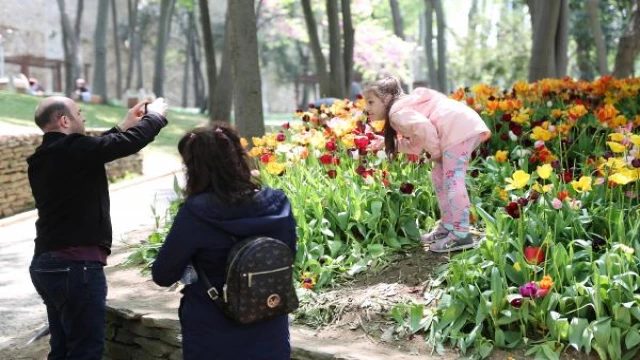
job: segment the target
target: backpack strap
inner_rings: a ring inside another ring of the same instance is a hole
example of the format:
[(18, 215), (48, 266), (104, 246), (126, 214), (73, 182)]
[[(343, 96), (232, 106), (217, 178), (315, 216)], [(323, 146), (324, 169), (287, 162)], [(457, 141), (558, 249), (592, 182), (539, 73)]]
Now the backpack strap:
[(218, 290), (213, 286), (203, 270), (198, 263), (194, 261), (192, 263), (198, 275), (198, 278), (202, 280), (202, 281), (205, 286), (206, 291), (208, 295), (212, 300), (215, 303), (222, 309), (224, 303), (220, 296)]

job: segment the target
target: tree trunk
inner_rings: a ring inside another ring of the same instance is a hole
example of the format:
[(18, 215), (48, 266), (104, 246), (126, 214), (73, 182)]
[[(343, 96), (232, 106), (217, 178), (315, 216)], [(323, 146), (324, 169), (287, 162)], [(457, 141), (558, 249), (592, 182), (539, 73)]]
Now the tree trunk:
[(153, 86), (153, 91), (157, 97), (162, 97), (164, 94), (163, 87), (165, 75), (165, 58), (168, 42), (168, 32), (171, 20), (170, 14), (172, 13), (172, 8), (175, 3), (173, 0), (162, 0), (160, 6), (160, 17), (159, 21), (155, 56), (154, 63)]
[(106, 69), (107, 51), (106, 41), (107, 37), (107, 23), (108, 17), (104, 15), (108, 14), (109, 6), (109, 0), (98, 0), (98, 10), (94, 35), (94, 67), (92, 93), (102, 97), (101, 100), (104, 103), (107, 99)]
[(392, 16), (394, 30), (394, 34), (398, 37), (404, 40), (405, 39), (403, 21), (401, 14), (399, 5), (397, 0), (389, 0)]
[[(308, 75), (309, 69), (309, 55), (304, 52), (301, 41), (296, 41), (296, 47), (300, 61), (301, 75)], [(301, 99), (297, 98), (296, 97), (297, 107), (303, 110), (308, 103), (308, 83), (305, 81), (302, 86), (302, 95)]]
[(434, 0), (434, 7), (437, 23), (437, 29), (438, 65), (438, 78), (439, 90), (444, 93), (448, 92), (447, 79), (447, 68), (446, 64), (447, 60), (446, 43), (446, 37), (445, 30), (446, 28), (444, 12), (442, 5), (441, 0)]
[(231, 111), (233, 103), (234, 86), (231, 54), (232, 50), (231, 31), (231, 21), (228, 10), (225, 17), (224, 40), (224, 45), (220, 69), (220, 72), (214, 96), (214, 103), (216, 106), (210, 110), (212, 118), (218, 121), (231, 122)]
[(190, 12), (189, 15), (191, 29), (192, 43), (192, 64), (194, 79), (194, 94), (195, 106), (200, 108), (203, 113), (206, 108), (207, 104), (204, 99), (204, 91), (205, 86), (200, 64), (201, 57), (200, 46), (200, 40), (194, 12)]
[(181, 105), (184, 108), (188, 107), (189, 79), (189, 73), (191, 57), (191, 51), (192, 43), (193, 39), (191, 35), (191, 24), (189, 18), (189, 14), (187, 11), (186, 16), (186, 24), (183, 28), (184, 35), (187, 40), (185, 51), (184, 49), (185, 58), (183, 70), (182, 100)]
[(640, 0), (635, 0), (633, 4), (632, 11), (629, 21), (619, 41), (617, 54), (616, 55), (613, 75), (618, 78), (625, 78), (631, 76), (634, 71), (634, 63), (640, 49)]
[(526, 0), (526, 3), (528, 7), (530, 16), (531, 24), (531, 26), (532, 32), (534, 28), (535, 30), (535, 23), (537, 19), (536, 12), (537, 14), (537, 6), (539, 3), (534, 0)]
[(599, 75), (603, 76), (608, 75), (607, 60), (607, 53), (603, 31), (600, 22), (599, 0), (587, 0), (586, 7), (593, 36), (596, 47), (596, 51)]
[(216, 86), (217, 70), (213, 36), (209, 14), (208, 0), (199, 0), (200, 12), (200, 20), (202, 29), (206, 63), (208, 88), (208, 100), (209, 118), (210, 122), (214, 121), (212, 109), (214, 108), (214, 97)]
[(137, 11), (138, 0), (128, 0), (128, 29), (129, 51), (128, 63), (126, 81), (126, 89), (130, 89), (133, 77), (134, 63), (137, 45), (136, 40)]
[(58, 0), (58, 5), (61, 16), (62, 38), (65, 57), (65, 93), (69, 97), (75, 88), (75, 80), (82, 76), (82, 66), (79, 54), (80, 30), (81, 19), (83, 11), (83, 0), (78, 0), (75, 25), (72, 29), (70, 20), (66, 12), (65, 0)]
[(551, 78), (556, 77), (556, 40), (561, 10), (561, 0), (538, 0), (533, 11), (531, 12), (535, 22), (533, 30), (533, 37), (532, 52), (530, 60), (529, 73), (529, 81), (532, 82), (545, 78)]
[(142, 42), (141, 37), (139, 32), (136, 36), (136, 46), (135, 55), (136, 59), (137, 75), (136, 90), (143, 89), (144, 87), (144, 76), (142, 60)]
[(557, 34), (556, 32), (554, 55), (555, 53), (555, 67), (556, 65), (555, 75), (558, 79), (567, 76), (568, 58), (569, 26), (569, 7), (568, 0), (560, 0), (560, 13), (558, 19)]
[(429, 86), (434, 89), (439, 89), (438, 79), (438, 75), (433, 54), (433, 12), (434, 12), (432, 0), (425, 0), (425, 17), (426, 21), (425, 28), (425, 48), (427, 60), (428, 72)]
[(346, 90), (344, 85), (345, 79), (345, 67), (342, 49), (342, 41), (340, 25), (340, 19), (337, 2), (339, 0), (326, 0), (326, 7), (329, 29), (329, 39), (330, 51), (329, 58), (330, 62), (331, 92), (327, 95), (342, 99), (346, 96)]
[(591, 53), (590, 55), (591, 44), (589, 40), (585, 37), (576, 36), (575, 39), (577, 47), (577, 55), (576, 57), (577, 65), (580, 75), (580, 79), (590, 81), (594, 79), (593, 67), (591, 63)]
[(345, 72), (346, 95), (351, 98), (351, 96), (356, 94), (351, 94), (351, 91), (353, 79), (353, 63), (355, 40), (355, 31), (353, 26), (351, 8), (351, 0), (342, 0), (342, 14), (344, 37), (344, 53), (343, 51)]
[(112, 15), (112, 19), (113, 35), (115, 52), (116, 68), (116, 95), (117, 99), (122, 100), (122, 69), (120, 47), (120, 43), (118, 35), (118, 24), (117, 17), (116, 0), (112, 0), (111, 3)]
[(320, 87), (321, 97), (326, 96), (331, 92), (331, 82), (326, 66), (326, 61), (323, 54), (319, 38), (317, 31), (317, 27), (313, 11), (311, 7), (310, 0), (302, 0), (302, 6), (309, 37), (310, 46), (313, 56), (316, 68), (316, 73)]
[(235, 82), (234, 101), (235, 126), (241, 136), (249, 139), (254, 136), (262, 136), (265, 130), (262, 104), (261, 83), (258, 50), (256, 16), (254, 6), (254, 0), (234, 0), (228, 2), (229, 17), (231, 21), (231, 56), (233, 72), (233, 77)]

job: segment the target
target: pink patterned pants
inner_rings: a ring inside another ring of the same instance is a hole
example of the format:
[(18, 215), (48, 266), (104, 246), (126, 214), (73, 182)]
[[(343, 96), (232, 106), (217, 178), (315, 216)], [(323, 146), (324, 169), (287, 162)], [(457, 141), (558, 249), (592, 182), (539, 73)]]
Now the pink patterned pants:
[(466, 185), (466, 174), (472, 151), (481, 144), (481, 136), (472, 138), (451, 146), (443, 151), (442, 162), (435, 162), (431, 174), (432, 181), (435, 189), (441, 216), (441, 222), (445, 228), (451, 231), (455, 231), (460, 236), (464, 236), (469, 230), (469, 220), (470, 202)]

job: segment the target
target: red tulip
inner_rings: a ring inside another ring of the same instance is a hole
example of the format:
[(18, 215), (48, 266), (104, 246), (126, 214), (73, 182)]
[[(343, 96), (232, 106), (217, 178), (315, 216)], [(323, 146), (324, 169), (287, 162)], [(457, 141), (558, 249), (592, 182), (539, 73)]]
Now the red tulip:
[(328, 170), (327, 174), (329, 178), (334, 179), (337, 175), (337, 171), (333, 169), (329, 170)]
[(285, 128), (283, 129), (288, 130), (290, 128), (290, 124), (288, 121), (286, 124), (285, 122), (282, 126), (282, 128)]
[(409, 162), (413, 162), (415, 163), (419, 162), (420, 158), (420, 156), (416, 154), (409, 154), (408, 156), (408, 160)]
[(524, 256), (526, 261), (530, 264), (537, 265), (545, 261), (545, 255), (543, 250), (541, 247), (537, 247), (527, 246), (524, 250)]
[(519, 297), (518, 298), (514, 298), (510, 303), (513, 307), (518, 308), (520, 308), (521, 307), (523, 302), (523, 298)]
[(570, 195), (568, 191), (560, 191), (559, 193), (558, 191), (557, 197), (559, 200), (564, 201)]
[(516, 219), (520, 217), (520, 209), (517, 203), (512, 201), (505, 207), (506, 212), (513, 218)]
[(278, 142), (282, 142), (286, 140), (286, 135), (282, 133), (279, 133), (276, 138), (276, 139)]
[(270, 152), (265, 154), (261, 155), (260, 160), (261, 162), (266, 164), (270, 162), (271, 156)]
[(400, 189), (401, 192), (405, 194), (411, 194), (414, 190), (414, 185), (410, 183), (402, 183), (399, 189)]
[(361, 150), (366, 148), (369, 145), (370, 141), (368, 137), (364, 136), (359, 136), (355, 138), (354, 142), (357, 148)]
[(323, 165), (327, 165), (331, 164), (333, 157), (331, 154), (325, 154), (320, 157), (320, 160)]
[(337, 146), (335, 142), (333, 141), (327, 141), (325, 145), (325, 149), (328, 151), (335, 151), (337, 148)]

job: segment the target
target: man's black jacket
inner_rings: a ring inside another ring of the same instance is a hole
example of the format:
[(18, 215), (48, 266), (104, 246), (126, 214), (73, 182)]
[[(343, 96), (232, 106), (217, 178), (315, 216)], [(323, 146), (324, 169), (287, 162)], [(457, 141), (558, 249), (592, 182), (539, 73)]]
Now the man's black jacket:
[(44, 134), (42, 143), (27, 160), (29, 180), (38, 212), (38, 219), (36, 223), (35, 255), (54, 250), (75, 246), (97, 245), (104, 248), (109, 252), (112, 241), (112, 231), (110, 215), (110, 204), (107, 178), (104, 164), (111, 161), (136, 153), (153, 140), (167, 121), (159, 115), (151, 113), (144, 116), (137, 125), (121, 133), (114, 128), (97, 137), (74, 134), (67, 135), (57, 132), (49, 132)]

